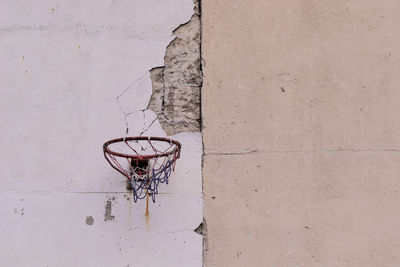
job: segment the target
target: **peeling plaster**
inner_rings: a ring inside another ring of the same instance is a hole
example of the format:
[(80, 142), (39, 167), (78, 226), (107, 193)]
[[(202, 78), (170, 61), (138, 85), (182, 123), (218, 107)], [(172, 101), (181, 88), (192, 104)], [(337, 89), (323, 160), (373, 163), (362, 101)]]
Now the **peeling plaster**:
[(195, 232), (201, 235), (202, 235), (203, 231), (203, 223), (200, 223), (198, 227), (194, 229)]
[(164, 59), (164, 66), (151, 69), (150, 74), (152, 81), (153, 93), (148, 108), (154, 111), (158, 116), (160, 122), (167, 134), (174, 134), (185, 131), (200, 131), (201, 124), (200, 105), (200, 92), (202, 84), (201, 55), (201, 29), (199, 5), (198, 1), (195, 1), (194, 14), (188, 22), (179, 26), (172, 32), (176, 37), (167, 47)]

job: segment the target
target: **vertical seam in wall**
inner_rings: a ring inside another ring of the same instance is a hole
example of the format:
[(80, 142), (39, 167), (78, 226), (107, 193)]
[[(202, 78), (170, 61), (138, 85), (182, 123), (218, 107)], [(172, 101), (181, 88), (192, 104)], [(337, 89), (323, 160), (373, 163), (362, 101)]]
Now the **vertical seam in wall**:
[(199, 31), (200, 35), (200, 72), (202, 77), (201, 80), (199, 96), (199, 101), (200, 129), (202, 145), (201, 168), (202, 189), (203, 205), (202, 210), (203, 208), (203, 212), (202, 243), (202, 266), (205, 267), (205, 253), (207, 246), (207, 227), (204, 210), (205, 205), (204, 198), (204, 171), (203, 173), (204, 165), (204, 158), (205, 154), (204, 153), (205, 149), (203, 131), (204, 127), (203, 122), (203, 109), (202, 104), (204, 77), (203, 66), (203, 62), (202, 45), (203, 39), (202, 22), (203, 24), (202, 15), (202, 0), (198, 0), (199, 17), (200, 23), (200, 27)]
[[(203, 66), (202, 47), (202, 0), (198, 0), (199, 16), (200, 23), (199, 27), (200, 41), (199, 47), (200, 53), (200, 72), (202, 77), (200, 85), (200, 89), (199, 98), (200, 96), (199, 103), (200, 123), (200, 131), (201, 133), (203, 129), (203, 125), (202, 106), (202, 95), (203, 81), (204, 75), (203, 70)], [(204, 150), (204, 144), (203, 146), (203, 152)]]

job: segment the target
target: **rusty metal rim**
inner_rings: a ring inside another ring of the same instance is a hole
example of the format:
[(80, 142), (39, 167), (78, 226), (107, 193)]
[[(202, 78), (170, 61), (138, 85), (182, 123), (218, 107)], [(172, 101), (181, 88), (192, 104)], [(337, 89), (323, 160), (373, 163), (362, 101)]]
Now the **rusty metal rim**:
[[(108, 153), (115, 156), (128, 158), (135, 159), (149, 159), (159, 157), (164, 157), (174, 153), (178, 150), (178, 156), (181, 148), (181, 143), (177, 141), (169, 138), (159, 137), (140, 136), (138, 137), (130, 137), (113, 139), (106, 142), (103, 146), (103, 150), (104, 154)], [(161, 154), (155, 155), (157, 154), (143, 155), (132, 155), (116, 152), (111, 150), (108, 146), (112, 144), (121, 142), (130, 141), (139, 141), (137, 140), (141, 140), (158, 141), (172, 143), (176, 145), (176, 148), (173, 149), (169, 152)]]

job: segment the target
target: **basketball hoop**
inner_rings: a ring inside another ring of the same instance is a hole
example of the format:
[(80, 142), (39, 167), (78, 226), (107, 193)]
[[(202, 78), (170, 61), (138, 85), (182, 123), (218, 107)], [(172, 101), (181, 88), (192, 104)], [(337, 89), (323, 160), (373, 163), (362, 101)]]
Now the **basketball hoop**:
[(110, 165), (127, 179), (128, 188), (133, 190), (133, 200), (137, 203), (137, 199), (142, 199), (151, 195), (153, 203), (155, 201), (155, 195), (158, 194), (158, 187), (159, 183), (164, 183), (168, 184), (168, 179), (175, 167), (176, 161), (180, 157), (181, 145), (178, 141), (172, 139), (159, 137), (150, 137), (141, 136), (137, 137), (129, 137), (110, 140), (103, 145), (103, 150), (105, 158)]

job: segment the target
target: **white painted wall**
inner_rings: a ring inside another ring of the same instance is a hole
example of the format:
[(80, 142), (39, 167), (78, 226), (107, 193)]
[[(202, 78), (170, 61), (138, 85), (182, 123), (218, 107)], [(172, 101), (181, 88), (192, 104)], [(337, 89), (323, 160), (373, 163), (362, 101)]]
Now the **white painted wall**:
[[(144, 216), (145, 202), (133, 203), (125, 188), (124, 178), (110, 167), (103, 157), (102, 144), (109, 139), (123, 136), (126, 128), (123, 114), (115, 98), (131, 86), (119, 99), (123, 111), (132, 113), (127, 118), (131, 135), (137, 135), (154, 120), (156, 114), (146, 108), (152, 92), (148, 69), (162, 65), (166, 46), (174, 38), (171, 34), (173, 29), (189, 20), (193, 12), (193, 2), (189, 0), (49, 1), (0, 1), (0, 123), (2, 131), (0, 159), (0, 215), (0, 266), (201, 266), (202, 237), (193, 231), (202, 220), (201, 171), (201, 157), (202, 149), (200, 133), (183, 133), (172, 137), (182, 142), (183, 150), (169, 185), (161, 185), (155, 204), (150, 204), (150, 220), (147, 224)], [(166, 135), (157, 121), (144, 135)], [(114, 220), (104, 220), (106, 201), (111, 201)], [(91, 215), (94, 224), (89, 223)]]

